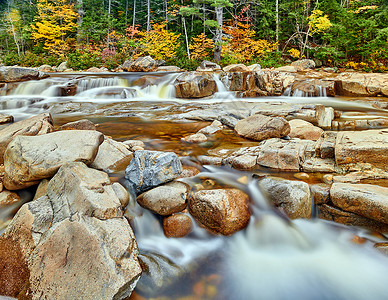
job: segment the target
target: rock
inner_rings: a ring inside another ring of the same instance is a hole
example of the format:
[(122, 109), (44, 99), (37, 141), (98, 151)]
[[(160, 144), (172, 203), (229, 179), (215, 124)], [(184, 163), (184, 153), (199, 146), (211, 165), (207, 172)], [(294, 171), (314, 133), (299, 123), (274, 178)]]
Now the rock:
[(7, 190), (2, 190), (0, 193), (0, 208), (5, 205), (9, 205), (20, 201), (20, 197), (16, 192), (12, 192)]
[(383, 223), (388, 224), (388, 188), (374, 185), (366, 184), (333, 183), (333, 184), (330, 190), (330, 197), (333, 204), (346, 211), (354, 213)]
[(328, 204), (330, 201), (330, 185), (324, 184), (314, 184), (310, 186), (311, 195), (314, 203), (314, 205)]
[(334, 158), (335, 146), (337, 136), (337, 132), (331, 131), (325, 131), (323, 137), (321, 137), (315, 147), (317, 156), (323, 158)]
[(189, 209), (192, 216), (209, 230), (226, 235), (230, 235), (246, 227), (250, 219), (249, 198), (245, 193), (237, 189), (216, 189), (214, 190), (202, 190), (195, 193), (193, 195), (189, 200)]
[(4, 163), (5, 169), (4, 184), (7, 189), (12, 190), (25, 188), (38, 183), (42, 179), (52, 177), (62, 165), (67, 162), (80, 161), (90, 164), (96, 157), (99, 145), (103, 142), (103, 135), (96, 131), (89, 131), (72, 130), (68, 131), (61, 131), (43, 135), (35, 136), (16, 136), (8, 146), (4, 156)]
[(310, 140), (317, 141), (324, 133), (324, 132), (321, 128), (317, 127), (310, 123), (306, 121), (297, 119), (295, 119), (288, 122), (291, 128), (290, 132), (288, 135), (292, 138), (297, 138)]
[(92, 73), (106, 72), (107, 70), (106, 68), (102, 68), (92, 67), (88, 69), (87, 68), (86, 72), (94, 72)]
[(128, 205), (129, 201), (129, 194), (127, 190), (119, 183), (118, 182), (114, 182), (113, 184), (112, 182), (112, 188), (120, 202), (122, 207), (124, 208)]
[(314, 61), (310, 59), (303, 59), (291, 63), (291, 66), (293, 66), (299, 69), (314, 69), (316, 65)]
[(379, 96), (377, 95), (388, 97), (388, 90), (387, 86), (388, 78), (388, 74), (384, 73), (348, 73), (340, 73), (335, 79), (335, 85), (336, 95), (347, 96)]
[(216, 84), (213, 78), (212, 74), (206, 74), (198, 72), (185, 72), (178, 76), (174, 83), (175, 88), (176, 92), (176, 97), (181, 98), (201, 98), (213, 95), (217, 90)]
[(42, 66), (38, 67), (38, 71), (41, 72), (54, 72), (54, 68), (53, 70), (52, 66), (48, 65), (40, 65)]
[(249, 170), (255, 168), (257, 164), (257, 156), (253, 156), (248, 154), (244, 154), (235, 158), (232, 162), (232, 166), (237, 169), (245, 170)]
[(297, 181), (287, 180), (282, 178), (272, 177), (267, 177), (259, 181), (259, 185), (262, 190), (267, 193), (271, 201), (277, 206), (283, 209), (286, 214), (292, 219), (303, 218), (310, 218), (311, 214), (311, 201), (309, 185), (305, 182), (301, 181)]
[(27, 68), (15, 66), (0, 66), (0, 82), (16, 82), (29, 80), (36, 79), (34, 80), (39, 79), (40, 75), (39, 71), (37, 69), (33, 68)]
[(311, 157), (306, 159), (302, 162), (301, 169), (302, 170), (306, 172), (321, 172), (332, 173), (336, 171), (336, 168), (334, 159), (324, 159), (315, 157)]
[(182, 171), (182, 165), (177, 155), (172, 152), (150, 151), (145, 150), (143, 151), (135, 151), (134, 156), (127, 168), (125, 172), (125, 178), (133, 187), (137, 193), (140, 193), (164, 183), (171, 181), (179, 176)]
[(312, 80), (308, 79), (309, 80), (302, 80), (294, 82), (291, 88), (291, 95), (295, 96), (310, 97), (324, 97), (328, 96), (335, 97), (335, 86), (334, 81), (325, 81), (320, 79), (316, 79)]
[(14, 122), (14, 119), (12, 115), (11, 115), (0, 113), (0, 124), (3, 124), (10, 123)]
[(35, 193), (33, 200), (39, 199), (41, 197), (46, 195), (47, 193), (47, 189), (49, 181), (48, 179), (43, 179), (39, 184)]
[(288, 122), (284, 118), (276, 117), (275, 118), (262, 115), (256, 114), (245, 119), (238, 121), (235, 127), (235, 131), (240, 135), (246, 138), (255, 140), (259, 141), (264, 140), (271, 138), (275, 138), (287, 136), (290, 132), (290, 126)]
[(157, 187), (145, 192), (139, 196), (138, 195), (137, 201), (141, 206), (150, 210), (159, 215), (166, 216), (182, 211), (186, 208), (187, 204), (188, 190), (189, 190), (187, 185), (181, 182), (172, 182), (161, 186)]
[(189, 143), (202, 143), (207, 141), (208, 139), (205, 134), (201, 133), (197, 133), (185, 137), (181, 139), (183, 141)]
[(200, 163), (206, 165), (206, 164), (220, 166), (222, 163), (222, 159), (221, 157), (211, 156), (204, 155), (200, 155), (199, 157), (198, 155), (198, 159)]
[(388, 233), (388, 225), (383, 223), (372, 220), (350, 212), (347, 212), (327, 204), (318, 205), (318, 214), (319, 218), (332, 221), (343, 224), (353, 226), (363, 227), (368, 229), (382, 233)]
[(298, 68), (295, 66), (284, 66), (276, 68), (275, 67), (274, 71), (283, 72), (295, 73), (298, 72)]
[[(140, 150), (144, 150), (145, 146), (144, 142), (143, 142), (139, 140), (127, 140), (121, 143), (125, 144), (124, 145), (128, 146), (129, 150), (133, 151)], [(139, 148), (143, 148), (141, 149), (135, 149), (135, 147)]]
[(59, 127), (58, 130), (96, 130), (96, 125), (92, 122), (86, 119), (76, 121), (67, 123)]
[(184, 166), (183, 165), (181, 174), (177, 177), (177, 179), (182, 178), (187, 178), (192, 177), (200, 173), (200, 170), (197, 168), (193, 166)]
[(97, 154), (94, 160), (90, 165), (90, 167), (110, 173), (124, 170), (128, 165), (133, 157), (133, 153), (123, 144), (112, 139), (105, 138), (104, 142), (99, 146)]
[(46, 134), (54, 131), (52, 116), (48, 113), (44, 113), (25, 120), (17, 122), (6, 127), (0, 131), (0, 163), (3, 163), (4, 159), (3, 158), (4, 153), (8, 145), (13, 139), (15, 137), (21, 135), (25, 135), (30, 136)]
[(208, 71), (212, 72), (216, 71), (221, 70), (221, 67), (217, 64), (216, 63), (205, 60), (206, 61), (202, 61), (200, 65), (200, 66), (195, 70), (199, 72)]
[(158, 72), (181, 72), (184, 71), (180, 68), (176, 66), (160, 66), (155, 70)]
[(224, 72), (248, 72), (251, 70), (248, 67), (243, 64), (234, 64), (226, 66), (223, 69)]
[(388, 171), (388, 129), (383, 129), (381, 130), (351, 131), (341, 132), (338, 133), (335, 146), (335, 159), (338, 166), (345, 170), (361, 170), (371, 166)]
[(134, 61), (125, 61), (122, 67), (123, 70), (129, 72), (148, 72), (155, 71), (158, 67), (155, 60), (151, 57), (150, 56), (146, 56), (144, 57), (140, 57)]
[(259, 64), (253, 64), (249, 66), (248, 65), (248, 69), (253, 72), (256, 72), (261, 70), (261, 65)]
[(223, 129), (223, 126), (221, 122), (217, 120), (214, 120), (211, 125), (205, 127), (199, 130), (198, 133), (201, 133), (205, 135), (210, 135), (215, 133)]
[(166, 237), (170, 237), (177, 238), (183, 237), (189, 234), (192, 230), (193, 225), (190, 217), (184, 214), (180, 213), (178, 213), (163, 219), (163, 230)]
[(67, 61), (61, 63), (60, 64), (56, 69), (57, 72), (64, 72), (68, 69), (67, 62)]
[(0, 238), (0, 295), (34, 299), (122, 299), (130, 295), (141, 273), (141, 268), (137, 258), (138, 250), (133, 232), (128, 222), (123, 216), (122, 207), (111, 186), (107, 174), (87, 167), (81, 162), (63, 165), (50, 182), (47, 191), (47, 195), (23, 205)]

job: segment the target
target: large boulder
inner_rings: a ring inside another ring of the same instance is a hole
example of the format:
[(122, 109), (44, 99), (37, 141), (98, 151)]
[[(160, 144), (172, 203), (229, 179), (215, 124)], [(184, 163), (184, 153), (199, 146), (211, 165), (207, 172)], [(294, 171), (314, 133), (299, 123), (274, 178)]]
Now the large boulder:
[(250, 70), (246, 65), (242, 64), (234, 64), (226, 66), (223, 69), (224, 72), (249, 72)]
[(221, 67), (217, 64), (216, 63), (205, 60), (203, 61), (202, 61), (200, 65), (200, 66), (195, 70), (200, 72), (207, 71), (212, 71), (210, 72), (221, 70)]
[(350, 169), (355, 170), (362, 169), (366, 167), (371, 166), (385, 170), (388, 170), (388, 130), (384, 129), (380, 130), (350, 131), (346, 131), (338, 133), (335, 146), (335, 157), (337, 165), (346, 170)]
[(377, 96), (379, 95), (387, 97), (388, 95), (388, 74), (384, 73), (355, 73), (341, 73), (335, 80), (335, 89), (337, 95), (350, 96)]
[(345, 211), (352, 212), (371, 219), (388, 224), (388, 188), (369, 184), (334, 183), (330, 190), (331, 201), (337, 206)]
[(125, 172), (125, 178), (131, 187), (132, 186), (137, 193), (140, 193), (167, 182), (171, 181), (179, 176), (182, 171), (182, 165), (177, 155), (173, 152), (151, 151), (144, 150), (142, 151), (135, 151), (134, 156), (127, 168)]
[(35, 79), (39, 79), (40, 75), (39, 71), (37, 69), (33, 68), (27, 68), (15, 66), (1, 66), (0, 69), (0, 82), (15, 82), (28, 80)]
[(90, 165), (93, 168), (97, 169), (102, 170), (108, 173), (125, 170), (132, 158), (133, 154), (124, 144), (108, 138), (105, 138), (104, 142), (99, 146), (97, 155), (94, 160)]
[(286, 136), (290, 133), (290, 125), (284, 118), (280, 117), (270, 117), (263, 115), (259, 114), (255, 114), (245, 119), (238, 121), (235, 127), (235, 131), (240, 135), (246, 138), (254, 140), (259, 141), (265, 140), (271, 138), (278, 138)]
[(315, 62), (313, 60), (309, 59), (302, 59), (291, 63), (291, 66), (297, 67), (296, 68), (301, 70), (306, 69), (314, 69), (316, 66)]
[(97, 154), (98, 148), (104, 138), (102, 133), (95, 131), (91, 131), (70, 130), (68, 131), (61, 131), (38, 136), (17, 136), (8, 146), (4, 156), (4, 163), (5, 169), (4, 184), (7, 189), (12, 190), (25, 188), (29, 186), (37, 184), (42, 179), (52, 177), (62, 165), (68, 162), (72, 162), (79, 161), (88, 164), (92, 163)]
[(3, 156), (8, 145), (16, 136), (23, 135), (30, 136), (46, 134), (54, 131), (52, 116), (48, 113), (44, 113), (25, 120), (14, 123), (0, 130), (0, 163), (4, 162)]
[(200, 98), (210, 96), (214, 94), (217, 90), (217, 86), (212, 74), (207, 74), (199, 72), (186, 72), (177, 77), (174, 83), (176, 93), (176, 97), (181, 98)]
[(156, 62), (153, 58), (149, 56), (144, 56), (146, 57), (140, 57), (134, 61), (133, 60), (129, 61), (128, 60), (124, 62), (124, 63), (121, 67), (124, 71), (131, 72), (149, 72), (154, 71), (156, 70), (158, 66)]
[(189, 201), (189, 209), (192, 216), (199, 222), (211, 231), (225, 235), (230, 235), (246, 227), (250, 218), (249, 199), (248, 195), (237, 189), (215, 189), (213, 190), (202, 190), (193, 194)]
[(302, 120), (298, 119), (294, 119), (294, 120), (289, 121), (289, 124), (291, 129), (289, 134), (288, 135), (292, 138), (297, 138), (311, 140), (316, 141), (321, 138), (322, 135), (323, 137), (324, 131), (320, 128), (315, 126), (309, 122)]
[(123, 216), (123, 209), (111, 185), (107, 174), (87, 167), (81, 162), (63, 165), (48, 185), (47, 194), (34, 201), (24, 204), (0, 238), (0, 295), (32, 299), (122, 299), (130, 295), (141, 273), (141, 268), (137, 258), (138, 249), (133, 232), (128, 222)]
[(183, 211), (187, 205), (188, 192), (189, 190), (187, 185), (181, 182), (173, 182), (160, 186), (145, 192), (137, 197), (137, 202), (142, 206), (152, 211), (157, 214), (165, 216), (171, 215), (171, 214)]
[(277, 206), (283, 209), (288, 216), (292, 219), (301, 218), (310, 218), (311, 214), (311, 199), (309, 185), (305, 182), (301, 181), (297, 181), (287, 180), (282, 178), (272, 177), (267, 177), (259, 181), (259, 185), (263, 191), (267, 193), (271, 201)]

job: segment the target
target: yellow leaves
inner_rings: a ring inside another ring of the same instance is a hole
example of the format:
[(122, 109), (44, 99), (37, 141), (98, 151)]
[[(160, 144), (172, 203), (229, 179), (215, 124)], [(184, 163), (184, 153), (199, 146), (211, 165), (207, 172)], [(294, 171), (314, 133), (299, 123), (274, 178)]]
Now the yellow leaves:
[(214, 44), (213, 40), (209, 38), (203, 33), (191, 39), (193, 40), (189, 46), (189, 49), (191, 54), (191, 58), (195, 59), (199, 59), (204, 58), (211, 56), (211, 53), (214, 48)]
[(332, 25), (327, 15), (323, 15), (322, 11), (318, 9), (314, 10), (313, 10), (311, 15), (307, 18), (310, 25), (313, 33), (316, 32), (321, 32), (325, 31), (331, 27)]
[(67, 51), (74, 42), (74, 40), (70, 38), (70, 34), (77, 28), (76, 20), (78, 15), (74, 8), (74, 5), (67, 3), (67, 0), (38, 0), (37, 4), (38, 12), (37, 22), (31, 25), (33, 31), (32, 34), (33, 39), (37, 42), (41, 41), (44, 42), (44, 48), (53, 54), (62, 55)]
[(300, 54), (301, 54), (299, 50), (292, 48), (293, 49), (289, 49), (287, 52), (294, 58), (300, 58)]
[(365, 12), (365, 11), (377, 9), (379, 7), (376, 5), (371, 5), (369, 6), (364, 6), (360, 7), (355, 11), (353, 12), (356, 14), (360, 13), (361, 12)]

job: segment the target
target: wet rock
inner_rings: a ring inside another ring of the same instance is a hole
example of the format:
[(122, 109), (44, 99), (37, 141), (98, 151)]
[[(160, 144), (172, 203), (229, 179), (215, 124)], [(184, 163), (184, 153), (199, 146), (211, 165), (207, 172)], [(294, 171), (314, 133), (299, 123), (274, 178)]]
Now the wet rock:
[(257, 156), (253, 156), (248, 154), (244, 154), (235, 158), (232, 162), (232, 166), (237, 169), (245, 170), (249, 170), (255, 168), (257, 164)]
[(275, 118), (262, 115), (256, 114), (245, 119), (238, 121), (235, 127), (235, 131), (240, 135), (246, 138), (255, 140), (259, 141), (264, 140), (271, 138), (278, 138), (286, 136), (290, 133), (290, 126), (288, 122), (284, 118), (280, 118), (276, 117)]
[(153, 58), (149, 56), (144, 56), (146, 57), (140, 57), (134, 61), (133, 60), (129, 61), (125, 61), (123, 65), (121, 66), (124, 71), (131, 72), (148, 72), (155, 71), (158, 67), (156, 62)]
[(316, 141), (322, 136), (324, 132), (321, 128), (317, 127), (310, 123), (306, 121), (297, 119), (295, 119), (288, 122), (291, 128), (290, 133), (288, 134), (291, 138), (295, 138), (306, 139)]
[(360, 170), (371, 166), (388, 171), (388, 130), (384, 129), (382, 130), (350, 131), (338, 133), (335, 146), (335, 157), (337, 165), (341, 167), (344, 170)]
[(193, 226), (191, 218), (185, 214), (179, 213), (178, 213), (163, 219), (163, 230), (166, 237), (170, 237), (177, 238), (183, 237), (187, 235), (191, 232)]
[(58, 67), (56, 69), (57, 72), (65, 72), (68, 68), (67, 61), (60, 63)]
[(6, 188), (10, 190), (21, 189), (36, 184), (42, 179), (52, 177), (65, 162), (80, 161), (90, 164), (96, 157), (99, 145), (103, 142), (103, 135), (96, 131), (89, 131), (72, 130), (68, 131), (61, 131), (38, 136), (16, 136), (8, 146), (4, 156), (4, 163), (5, 169), (4, 184)]
[(181, 72), (184, 71), (180, 68), (176, 66), (160, 66), (155, 70), (158, 72)]
[(86, 119), (76, 121), (67, 123), (59, 127), (58, 130), (96, 130), (96, 125), (92, 122)]
[(185, 72), (178, 77), (175, 81), (174, 84), (176, 92), (176, 97), (181, 98), (201, 98), (213, 95), (217, 90), (216, 84), (213, 78), (212, 74), (208, 74), (197, 72)]
[(234, 64), (226, 66), (223, 69), (224, 72), (248, 72), (251, 70), (248, 67), (243, 64)]
[(333, 176), (333, 182), (352, 183), (358, 183), (362, 180), (369, 179), (369, 180), (388, 179), (388, 172), (380, 169), (373, 169), (373, 168), (369, 170), (364, 170), (355, 172), (351, 172), (344, 175), (339, 175)]
[(16, 82), (34, 79), (39, 79), (40, 75), (39, 71), (37, 69), (33, 68), (27, 68), (15, 66), (0, 66), (0, 82)]
[(318, 79), (313, 80), (302, 80), (294, 82), (291, 88), (291, 95), (295, 96), (316, 97), (328, 96), (335, 97), (335, 86), (334, 81), (325, 81)]
[(200, 170), (197, 168), (193, 166), (184, 166), (183, 165), (181, 174), (177, 177), (177, 179), (182, 178), (187, 178), (192, 177), (200, 173)]
[(246, 227), (250, 219), (249, 198), (246, 194), (239, 190), (235, 189), (216, 189), (214, 190), (202, 190), (193, 194), (189, 201), (189, 209), (192, 216), (209, 230), (226, 235), (230, 235)]
[(388, 225), (350, 212), (344, 211), (338, 208), (331, 206), (327, 204), (323, 204), (318, 206), (318, 214), (319, 218), (336, 222), (342, 224), (353, 226), (363, 227), (371, 230), (383, 233), (388, 233)]
[(215, 165), (219, 166), (222, 165), (222, 159), (221, 157), (211, 156), (203, 155), (199, 155), (198, 158), (199, 162), (200, 162), (205, 165), (207, 164), (211, 165)]
[(183, 141), (189, 143), (202, 143), (207, 141), (208, 139), (205, 134), (201, 133), (197, 133), (185, 137), (181, 139)]
[(186, 184), (179, 182), (172, 182), (152, 189), (138, 196), (137, 201), (141, 206), (150, 210), (157, 214), (165, 216), (182, 211), (186, 208), (187, 204), (188, 191), (189, 191), (188, 187)]
[(299, 69), (314, 69), (315, 67), (316, 66), (314, 61), (310, 59), (303, 59), (291, 63), (291, 66), (293, 66)]
[(110, 173), (124, 170), (128, 165), (133, 157), (133, 153), (125, 147), (125, 145), (112, 139), (105, 138), (104, 142), (99, 146), (97, 154), (94, 160), (90, 165), (90, 167)]
[(206, 61), (202, 61), (200, 65), (197, 69), (196, 71), (202, 72), (205, 71), (214, 71), (221, 70), (221, 67), (217, 64), (216, 63), (205, 60)]
[(334, 159), (325, 159), (314, 157), (310, 158), (308, 158), (303, 161), (301, 165), (301, 170), (305, 171), (306, 172), (321, 172), (332, 173), (336, 171), (336, 167)]
[(270, 199), (276, 206), (281, 208), (291, 219), (304, 218), (310, 218), (311, 214), (311, 199), (309, 186), (306, 182), (300, 181), (287, 180), (282, 178), (274, 177), (266, 177), (259, 181), (259, 185), (262, 190), (268, 195)]
[(139, 140), (127, 140), (123, 142), (122, 143), (126, 146), (127, 146), (129, 150), (133, 151), (140, 150), (144, 150), (145, 146), (144, 142), (143, 142)]
[(335, 85), (336, 93), (337, 95), (350, 96), (388, 96), (388, 90), (387, 86), (388, 78), (388, 74), (382, 73), (342, 73), (336, 77)]
[(223, 129), (223, 126), (221, 122), (217, 120), (214, 120), (211, 125), (205, 127), (199, 130), (198, 133), (201, 133), (205, 135), (210, 135), (215, 133)]
[(14, 120), (13, 116), (11, 115), (1, 113), (0, 116), (0, 124), (12, 123)]
[(314, 203), (316, 205), (326, 204), (330, 202), (330, 185), (324, 184), (315, 184), (310, 186), (311, 195)]
[(134, 156), (127, 168), (125, 172), (125, 178), (133, 187), (137, 193), (140, 193), (157, 186), (170, 181), (178, 177), (182, 171), (182, 165), (177, 155), (172, 152), (150, 151), (145, 150), (143, 151), (135, 151)]
[(0, 163), (3, 163), (3, 156), (6, 149), (8, 145), (16, 136), (23, 135), (30, 136), (46, 134), (54, 131), (53, 122), (51, 115), (47, 113), (45, 113), (30, 118), (25, 120), (14, 123), (6, 127), (0, 131)]
[[(137, 260), (137, 247), (132, 230), (127, 221), (122, 217), (123, 213), (120, 201), (115, 195), (107, 174), (87, 167), (82, 162), (63, 165), (50, 182), (47, 189), (47, 195), (23, 205), (0, 238), (0, 256), (5, 253), (10, 242), (16, 250), (8, 254), (6, 259), (0, 259), (0, 270), (7, 269), (6, 276), (0, 276), (0, 294), (23, 297), (27, 296), (33, 299), (113, 299), (121, 299), (129, 296), (142, 270)], [(9, 284), (11, 278), (12, 285), (5, 294), (2, 287)], [(23, 280), (19, 285), (16, 279)]]
[(388, 224), (388, 188), (374, 185), (366, 184), (333, 183), (330, 192), (331, 200), (335, 205), (344, 210), (381, 222)]
[(20, 201), (20, 197), (16, 192), (12, 192), (7, 190), (2, 190), (0, 193), (0, 209), (3, 205), (7, 205), (15, 203)]
[(260, 71), (261, 69), (261, 65), (259, 64), (253, 64), (249, 66), (248, 65), (248, 69), (253, 72)]

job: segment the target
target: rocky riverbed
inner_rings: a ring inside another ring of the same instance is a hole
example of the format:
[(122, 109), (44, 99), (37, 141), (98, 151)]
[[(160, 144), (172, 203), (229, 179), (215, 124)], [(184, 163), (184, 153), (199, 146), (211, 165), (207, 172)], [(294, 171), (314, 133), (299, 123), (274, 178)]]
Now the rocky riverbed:
[[(178, 289), (183, 299), (236, 299), (236, 287), (232, 293), (227, 287), (230, 274), (222, 276), (224, 266), (241, 259), (231, 254), (236, 246), (249, 240), (249, 246), (261, 252), (261, 244), (256, 242), (268, 234), (262, 249), (280, 249), (282, 244), (302, 249), (295, 235), (302, 234), (309, 248), (320, 247), (322, 258), (334, 247), (344, 247), (335, 252), (350, 251), (364, 263), (364, 251), (388, 265), (373, 246), (387, 253), (388, 211), (388, 108), (388, 74), (333, 73), (329, 70), (313, 70), (304, 62), (273, 70), (261, 70), (260, 66), (233, 65), (223, 68), (206, 62), (195, 72), (159, 67), (159, 73), (151, 59), (125, 63), (122, 70), (151, 73), (123, 73), (99, 75), (43, 73), (37, 70), (14, 67), (0, 67), (1, 96), (0, 165), (0, 295), (32, 299), (112, 299), (161, 297), (166, 289)], [(337, 225), (296, 225), (316, 217), (350, 226), (354, 229), (332, 229)], [(377, 300), (385, 291), (378, 278), (374, 287)], [(314, 234), (333, 243), (328, 249), (316, 242)], [(333, 240), (336, 230), (347, 236), (346, 241)], [(213, 253), (232, 249), (221, 257), (231, 257), (227, 263)], [(325, 274), (318, 269), (313, 271), (319, 285)], [(214, 265), (212, 269), (200, 274), (198, 265)], [(335, 297), (342, 293), (331, 286), (327, 295)], [(315, 294), (307, 288), (303, 295), (296, 292), (294, 296), (307, 297)], [(272, 231), (272, 222), (280, 222), (283, 228)], [(283, 295), (275, 293), (267, 299), (284, 299)], [(196, 277), (190, 284), (184, 283), (188, 276)], [(357, 299), (350, 292), (344, 299)], [(368, 234), (360, 234), (358, 229), (368, 230)], [(244, 233), (250, 237), (238, 242)], [(147, 229), (152, 224), (160, 229)]]

